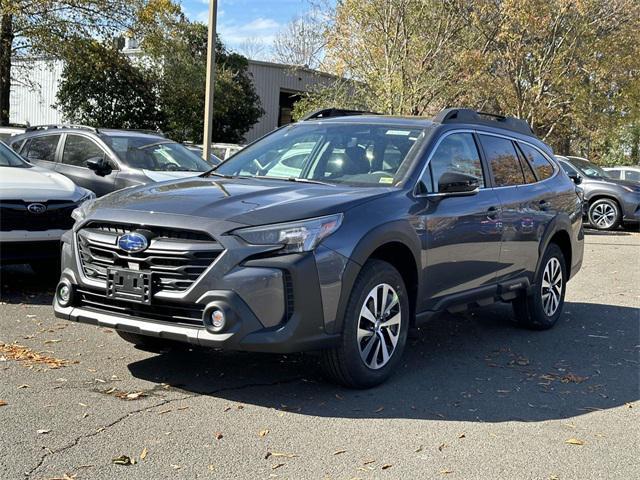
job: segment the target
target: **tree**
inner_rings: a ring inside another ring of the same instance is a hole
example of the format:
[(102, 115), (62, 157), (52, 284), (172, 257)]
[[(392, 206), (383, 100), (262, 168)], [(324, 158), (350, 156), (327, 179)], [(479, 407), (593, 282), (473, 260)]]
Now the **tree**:
[[(165, 118), (163, 130), (177, 140), (191, 139), (198, 142), (202, 141), (204, 125), (204, 100), (206, 72), (207, 28), (204, 24), (188, 21), (182, 14), (166, 19), (147, 31), (141, 45), (157, 68), (159, 92), (159, 104)], [(242, 141), (244, 135), (264, 113), (247, 69), (248, 65), (246, 58), (226, 50), (218, 39), (216, 45), (216, 78), (214, 100), (213, 138), (217, 141), (238, 143)]]
[(74, 42), (74, 55), (68, 55), (65, 61), (61, 80), (57, 94), (58, 106), (62, 111), (64, 117), (70, 121), (98, 127), (136, 129), (156, 129), (161, 123), (161, 114), (158, 108), (154, 79), (142, 68), (135, 66), (116, 46), (106, 46), (94, 40), (78, 40)]
[(303, 16), (298, 16), (289, 21), (282, 31), (277, 33), (273, 43), (274, 60), (286, 64), (298, 66), (303, 66), (312, 69), (316, 69), (321, 66), (323, 55), (323, 50), (326, 44), (323, 26), (318, 12), (314, 11), (310, 11)]
[(36, 55), (59, 58), (61, 54), (69, 45), (69, 40), (75, 38), (95, 38), (107, 39), (115, 34), (133, 29), (138, 25), (163, 12), (179, 9), (171, 0), (0, 0), (0, 125), (7, 125), (9, 118), (9, 101), (12, 78), (12, 62), (18, 59), (27, 60)]
[[(450, 3), (433, 0), (418, 1), (414, 0), (345, 0), (338, 3), (335, 12), (326, 29), (325, 68), (352, 81), (350, 98), (366, 102), (366, 109), (392, 114), (409, 115), (422, 115), (431, 114), (456, 99), (461, 89), (457, 75), (462, 48), (461, 35), (464, 21)], [(332, 95), (326, 88), (309, 95), (306, 102), (310, 109), (326, 103), (326, 97)], [(345, 86), (338, 82), (337, 86), (344, 90)]]

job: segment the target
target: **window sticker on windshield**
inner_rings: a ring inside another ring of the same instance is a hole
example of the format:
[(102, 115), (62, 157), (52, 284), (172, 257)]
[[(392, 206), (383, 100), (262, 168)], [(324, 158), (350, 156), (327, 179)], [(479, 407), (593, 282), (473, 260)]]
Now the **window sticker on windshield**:
[(379, 179), (379, 183), (388, 184), (392, 184), (393, 182), (393, 177), (382, 177)]
[(409, 130), (387, 130), (386, 133), (386, 135), (392, 135), (405, 136), (409, 136), (411, 133), (411, 131)]

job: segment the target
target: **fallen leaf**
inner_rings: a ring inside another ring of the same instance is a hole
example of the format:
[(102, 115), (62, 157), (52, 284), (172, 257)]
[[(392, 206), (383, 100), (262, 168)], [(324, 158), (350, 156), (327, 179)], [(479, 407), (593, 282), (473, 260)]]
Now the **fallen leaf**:
[(298, 456), (298, 455), (290, 453), (274, 452), (272, 452), (268, 451), (264, 458), (267, 459), (271, 457), (277, 457), (294, 458)]
[(461, 433), (458, 437), (460, 439), (466, 438), (466, 437), (465, 433)]
[(263, 429), (265, 430), (261, 430), (258, 435), (261, 437), (262, 437), (266, 436), (269, 432), (269, 430), (267, 429)]
[(415, 453), (418, 453), (423, 451), (424, 447), (425, 446), (421, 445), (415, 450)]
[(337, 455), (342, 454), (347, 452), (347, 450), (341, 449), (342, 450), (338, 450), (334, 452), (333, 451), (333, 455)]
[(126, 394), (125, 398), (129, 400), (131, 400), (139, 398), (143, 396), (147, 396), (143, 393), (145, 392), (133, 392), (135, 393), (130, 393)]
[(6, 401), (2, 400), (0, 400), (0, 407), (8, 405), (8, 403)]
[(112, 459), (113, 464), (122, 465), (128, 466), (129, 465), (133, 465), (134, 463), (130, 457), (126, 455), (122, 455), (120, 456)]
[(285, 466), (285, 463), (278, 463), (271, 466), (272, 471), (273, 470), (274, 470), (283, 466)]
[(21, 389), (30, 388), (30, 385), (26, 384), (22, 384), (17, 387), (17, 389)]
[(443, 475), (454, 473), (452, 470), (444, 469), (439, 472), (439, 473)]
[(36, 433), (41, 434), (47, 434), (52, 430), (46, 429), (40, 429), (36, 431), (38, 432)]
[(335, 393), (335, 398), (339, 400), (344, 400), (344, 397), (340, 396), (342, 395), (336, 394)]
[(363, 465), (368, 465), (376, 462), (376, 460), (368, 460), (363, 462)]
[(220, 432), (216, 432), (215, 434), (215, 438), (218, 440), (222, 439), (223, 438), (223, 434)]
[(231, 410), (232, 407), (231, 406), (228, 406), (224, 407), (223, 411), (226, 412), (230, 410)]
[(385, 407), (383, 406), (378, 407), (375, 411), (375, 413), (379, 413), (383, 411)]
[(176, 464), (171, 464), (170, 466), (174, 469), (176, 470), (181, 468), (181, 466)]
[(585, 445), (585, 442), (581, 440), (575, 438), (571, 438), (567, 440), (566, 439), (565, 443), (573, 445), (581, 445), (579, 446)]
[(576, 383), (578, 384), (583, 382), (587, 380), (589, 378), (576, 375), (572, 373), (562, 376), (561, 381), (563, 383)]
[(441, 443), (443, 444), (439, 445), (438, 450), (441, 451), (448, 446), (446, 443)]
[(50, 339), (52, 340), (48, 340), (44, 341), (44, 344), (48, 344), (61, 342), (61, 339)]
[(385, 464), (380, 467), (382, 468), (380, 469), (385, 470), (392, 467), (392, 464)]
[(145, 460), (148, 454), (148, 451), (146, 447), (144, 447), (140, 455), (140, 460)]

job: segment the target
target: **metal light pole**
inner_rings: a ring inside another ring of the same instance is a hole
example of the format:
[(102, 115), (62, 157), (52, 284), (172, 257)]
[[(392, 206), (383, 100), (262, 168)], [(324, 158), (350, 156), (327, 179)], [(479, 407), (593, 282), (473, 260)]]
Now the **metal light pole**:
[(216, 38), (217, 6), (217, 0), (209, 0), (209, 13), (208, 36), (206, 85), (205, 98), (204, 128), (203, 143), (203, 159), (209, 162), (211, 150), (212, 137), (213, 107), (215, 79), (215, 60)]

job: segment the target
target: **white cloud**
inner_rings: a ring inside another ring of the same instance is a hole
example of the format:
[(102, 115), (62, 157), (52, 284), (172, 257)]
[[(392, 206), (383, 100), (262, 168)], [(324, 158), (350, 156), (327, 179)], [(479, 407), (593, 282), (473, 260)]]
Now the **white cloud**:
[(273, 19), (265, 17), (258, 17), (244, 24), (240, 24), (233, 22), (223, 22), (218, 25), (218, 31), (224, 43), (232, 48), (237, 46), (249, 40), (256, 40), (263, 44), (270, 46), (275, 38), (275, 35), (282, 25)]

